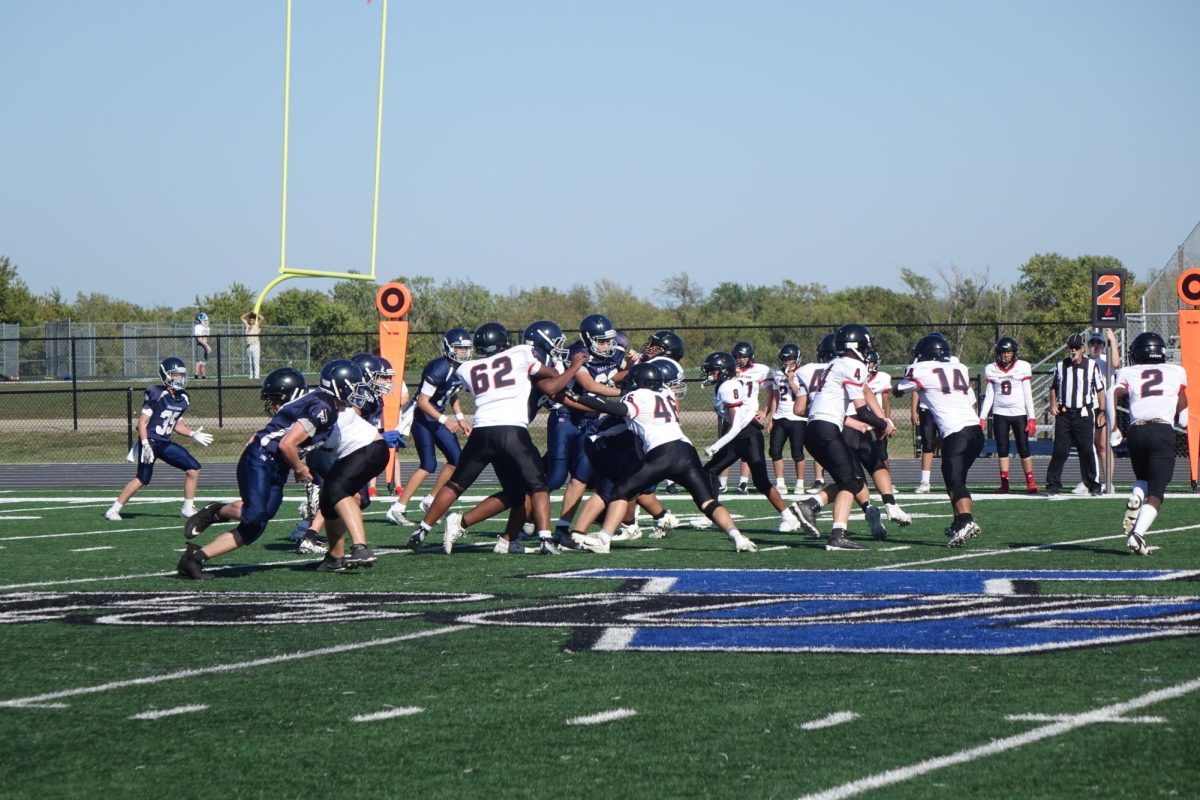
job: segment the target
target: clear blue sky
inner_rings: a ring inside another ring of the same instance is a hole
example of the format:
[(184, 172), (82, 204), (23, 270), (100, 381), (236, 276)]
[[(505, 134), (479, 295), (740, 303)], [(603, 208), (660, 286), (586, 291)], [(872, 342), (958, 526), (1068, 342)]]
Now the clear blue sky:
[[(853, 2), (655, 0), (416, 2), (390, 2), (378, 273), (470, 278), (494, 290), (612, 279), (650, 297), (666, 276), (685, 271), (707, 289), (723, 281), (893, 284), (901, 266), (929, 275), (952, 266), (1008, 283), (1034, 252), (1113, 254), (1141, 277), (1161, 267), (1200, 217), (1200, 2)], [(102, 292), (144, 304), (182, 306), (240, 280), (256, 291), (275, 275), (279, 260), (284, 1), (274, 0), (9, 2), (0, 3), (0, 247), (34, 291)], [(295, 0), (288, 261), (295, 267), (367, 269), (380, 0)]]

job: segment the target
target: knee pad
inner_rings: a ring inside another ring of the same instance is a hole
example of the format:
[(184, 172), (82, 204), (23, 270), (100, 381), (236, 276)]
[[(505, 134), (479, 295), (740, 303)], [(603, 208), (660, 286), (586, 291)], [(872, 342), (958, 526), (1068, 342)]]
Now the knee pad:
[(964, 499), (970, 499), (971, 495), (965, 484), (956, 484), (947, 487), (952, 504)]
[(461, 485), (457, 484), (453, 479), (447, 481), (445, 487), (450, 489), (454, 492), (456, 496), (460, 496), (463, 493), (464, 489)]
[(715, 512), (724, 507), (718, 500), (715, 500), (702, 510), (702, 511), (710, 521), (715, 521), (714, 516)]

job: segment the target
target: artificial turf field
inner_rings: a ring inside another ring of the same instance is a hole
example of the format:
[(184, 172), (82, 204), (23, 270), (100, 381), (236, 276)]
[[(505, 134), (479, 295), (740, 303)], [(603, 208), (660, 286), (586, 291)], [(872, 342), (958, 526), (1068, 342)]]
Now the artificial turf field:
[[(0, 795), (7, 797), (433, 797), (776, 798), (868, 796), (894, 798), (1200, 797), (1200, 503), (1194, 495), (1170, 495), (1149, 537), (1151, 557), (1131, 555), (1120, 529), (1124, 498), (1034, 498), (975, 495), (983, 535), (956, 551), (944, 546), (950, 508), (942, 496), (901, 496), (915, 523), (870, 542), (860, 517), (850, 526), (870, 552), (826, 552), (817, 539), (771, 532), (778, 518), (761, 496), (725, 500), (761, 551), (738, 555), (720, 533), (683, 527), (666, 539), (615, 543), (611, 555), (501, 556), (490, 551), (499, 522), (478, 526), (448, 558), (440, 550), (440, 527), (419, 555), (402, 548), (410, 531), (383, 521), (383, 501), (367, 510), (368, 537), (381, 556), (375, 567), (344, 574), (311, 573), (316, 557), (294, 555), (286, 538), (297, 513), (290, 498), (259, 543), (212, 563), (217, 580), (185, 583), (172, 572), (183, 542), (178, 495), (146, 489), (124, 511), (122, 524), (100, 519), (115, 490), (0, 493), (0, 727), (7, 755), (0, 763)], [(663, 496), (677, 514), (693, 516), (689, 501)], [(201, 502), (226, 496), (202, 486)]]

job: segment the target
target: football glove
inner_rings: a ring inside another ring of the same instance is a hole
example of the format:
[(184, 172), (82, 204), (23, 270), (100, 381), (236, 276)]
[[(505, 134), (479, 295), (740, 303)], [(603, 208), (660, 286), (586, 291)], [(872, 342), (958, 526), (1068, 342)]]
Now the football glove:
[(980, 418), (979, 421), (980, 426), (982, 430), (986, 430), (986, 418)]
[(155, 454), (148, 440), (141, 440), (140, 461), (143, 464), (153, 464), (155, 460)]
[(407, 443), (404, 437), (396, 430), (390, 430), (382, 433), (383, 438), (388, 447), (393, 448), (407, 448)]
[(214, 438), (213, 435), (204, 432), (202, 426), (193, 430), (190, 435), (193, 440), (198, 444), (205, 447), (209, 446), (213, 442)]
[(1027, 418), (1027, 422), (1025, 428), (1027, 435), (1031, 437), (1036, 436), (1037, 430), (1037, 423), (1035, 418)]
[(1124, 438), (1120, 430), (1114, 427), (1109, 436), (1109, 440), (1111, 447), (1115, 448), (1120, 446), (1123, 442)]
[(711, 458), (716, 451), (712, 446), (706, 446), (703, 451), (706, 457)]

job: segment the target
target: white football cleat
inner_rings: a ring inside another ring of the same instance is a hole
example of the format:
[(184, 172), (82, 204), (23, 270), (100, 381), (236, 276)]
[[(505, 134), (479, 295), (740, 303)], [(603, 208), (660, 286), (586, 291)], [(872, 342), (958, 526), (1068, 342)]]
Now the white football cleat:
[(955, 531), (946, 546), (953, 548), (960, 547), (969, 540), (981, 534), (981, 529), (977, 523), (973, 521), (965, 524), (961, 529)]
[(734, 546), (735, 552), (757, 552), (757, 546), (752, 540), (739, 533), (731, 540)]
[(1132, 532), (1142, 504), (1142, 499), (1138, 496), (1134, 495), (1128, 500), (1123, 521), (1123, 531), (1128, 537)]
[(1142, 555), (1150, 555), (1150, 549), (1146, 543), (1142, 535), (1136, 533), (1132, 533), (1128, 536), (1127, 543), (1127, 547), (1135, 553)]
[(434, 498), (432, 494), (428, 494), (422, 499), (420, 505), (420, 510), (423, 516), (427, 513), (433, 502)]
[(906, 527), (910, 525), (912, 521), (911, 516), (900, 508), (897, 504), (890, 504), (885, 506), (887, 520), (896, 522), (902, 527)]
[[(446, 554), (451, 554), (454, 543), (463, 537), (465, 530), (462, 525), (463, 513), (451, 513), (446, 516), (443, 537), (443, 549)], [(502, 537), (500, 541), (506, 541)]]
[(1071, 493), (1072, 495), (1079, 496), (1086, 496), (1090, 494), (1090, 491), (1086, 483), (1080, 481), (1074, 488)]
[(643, 534), (639, 526), (635, 522), (627, 525), (621, 525), (617, 533), (612, 536), (612, 541), (628, 541), (641, 538)]
[(497, 542), (492, 551), (498, 554), (524, 554), (526, 551), (525, 547), (516, 541), (508, 541), (501, 536), (497, 538)]
[(690, 524), (693, 529), (700, 530), (715, 529), (715, 524), (702, 514), (691, 519)]
[(785, 508), (780, 514), (780, 521), (776, 528), (776, 532), (789, 533), (801, 529), (802, 524), (796, 513), (789, 508)]
[(926, 494), (930, 493), (930, 483), (924, 482), (919, 484), (915, 490), (915, 494)]
[(656, 521), (656, 527), (666, 531), (674, 530), (679, 524), (679, 519), (671, 511), (666, 511), (662, 518)]
[(196, 511), (192, 503), (185, 503), (180, 510), (180, 516), (184, 518), (188, 518), (194, 515)]
[(610, 543), (597, 534), (587, 534), (578, 538), (577, 541), (582, 548), (591, 552), (601, 554), (606, 554), (610, 552)]
[(879, 509), (873, 505), (868, 505), (864, 511), (864, 515), (873, 538), (880, 540), (887, 539), (887, 534), (886, 527), (882, 521)]
[(118, 510), (111, 508), (104, 513), (103, 518), (109, 521), (124, 521)]
[(385, 517), (390, 521), (400, 526), (413, 526), (415, 523), (408, 518), (405, 513), (407, 507), (397, 502), (392, 504), (386, 512)]

